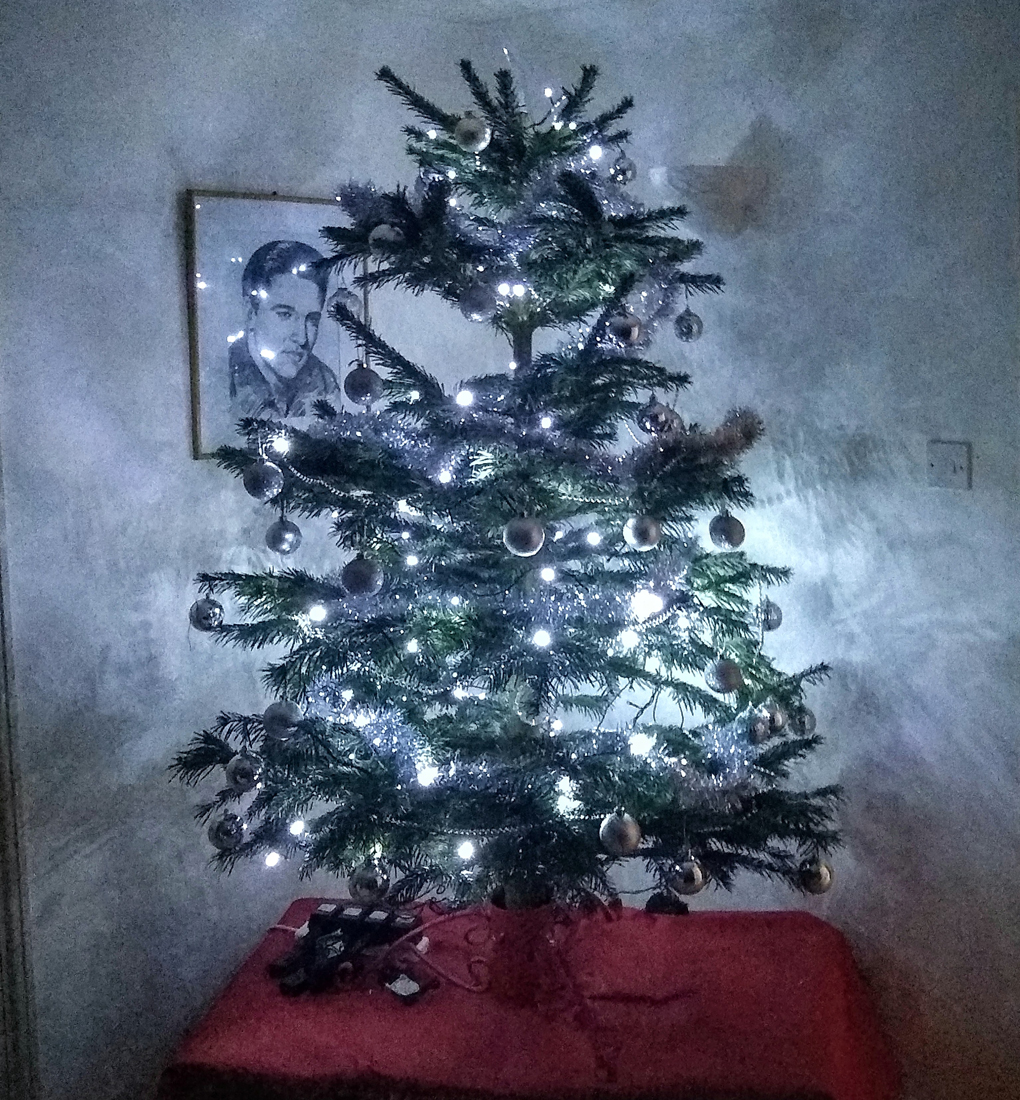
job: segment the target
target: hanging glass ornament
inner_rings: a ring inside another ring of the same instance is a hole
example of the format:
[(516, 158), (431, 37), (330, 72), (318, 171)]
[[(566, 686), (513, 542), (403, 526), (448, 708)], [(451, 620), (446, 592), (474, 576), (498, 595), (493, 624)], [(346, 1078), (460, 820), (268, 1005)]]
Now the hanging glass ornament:
[(373, 228), (368, 237), (368, 244), (372, 256), (378, 259), (386, 259), (392, 257), (393, 253), (405, 244), (405, 234), (400, 227), (387, 223), (382, 223)]
[(243, 841), (246, 828), (245, 824), (241, 817), (233, 813), (225, 813), (210, 823), (207, 834), (211, 844), (219, 851), (230, 851), (238, 847)]
[(662, 525), (658, 520), (650, 516), (642, 515), (637, 515), (629, 518), (623, 527), (623, 536), (626, 543), (632, 548), (640, 552), (650, 551), (659, 545), (662, 535)]
[(723, 513), (714, 517), (709, 524), (709, 533), (711, 541), (718, 547), (725, 549), (735, 549), (743, 543), (745, 536), (745, 529), (740, 521), (728, 513)]
[(777, 703), (773, 701), (769, 701), (764, 708), (768, 716), (770, 731), (770, 735), (775, 735), (783, 731), (786, 727), (788, 723), (788, 717), (785, 710)]
[(359, 320), (363, 320), (363, 297), (351, 288), (346, 286), (341, 286), (328, 298), (325, 309), (328, 316), (335, 316), (335, 310), (337, 306), (343, 306)]
[(618, 185), (623, 186), (632, 183), (637, 175), (637, 168), (635, 164), (625, 153), (621, 152), (610, 167), (608, 173), (611, 180)]
[(291, 740), (298, 734), (303, 716), (301, 708), (295, 703), (288, 700), (274, 702), (269, 705), (263, 713), (263, 726), (266, 734), (283, 742)]
[(644, 333), (643, 326), (639, 318), (630, 313), (624, 311), (613, 315), (607, 320), (607, 328), (611, 336), (617, 341), (625, 346), (634, 346), (642, 340)]
[(491, 129), (484, 120), (475, 116), (473, 112), (467, 111), (454, 127), (454, 139), (461, 149), (473, 153), (478, 153), (484, 150), (490, 143), (492, 134)]
[(658, 436), (666, 435), (679, 429), (682, 423), (679, 413), (657, 401), (653, 395), (651, 401), (638, 412), (638, 424), (645, 433)]
[(743, 686), (744, 680), (740, 666), (733, 660), (726, 658), (722, 658), (710, 664), (706, 669), (704, 675), (706, 683), (710, 689), (720, 694), (726, 694), (734, 692)]
[(769, 712), (764, 708), (756, 708), (749, 713), (747, 731), (749, 741), (756, 746), (762, 744), (770, 738), (772, 731)]
[(353, 871), (348, 881), (349, 892), (352, 900), (363, 905), (375, 904), (383, 900), (390, 888), (390, 879), (383, 867), (377, 861), (371, 861)]
[(768, 633), (777, 629), (781, 626), (783, 619), (783, 614), (779, 605), (767, 597), (761, 604), (759, 613), (762, 629)]
[(810, 736), (815, 732), (817, 725), (816, 717), (813, 711), (807, 707), (803, 707), (797, 715), (794, 723), (795, 727), (799, 733), (806, 736)]
[(245, 490), (253, 497), (263, 502), (268, 501), (275, 497), (282, 491), (284, 484), (284, 476), (282, 470), (274, 463), (265, 459), (259, 459), (244, 469), (242, 479)]
[(356, 597), (374, 596), (381, 590), (384, 580), (384, 574), (382, 568), (375, 562), (360, 555), (345, 565), (340, 577), (342, 585), (349, 596)]
[(828, 891), (833, 884), (834, 872), (832, 865), (826, 860), (819, 858), (806, 861), (801, 865), (799, 872), (800, 882), (803, 889), (810, 894), (819, 895)]
[(244, 753), (238, 753), (229, 760), (224, 768), (226, 784), (229, 788), (238, 793), (246, 793), (254, 789), (260, 781), (261, 777), (259, 764), (254, 758)]
[(222, 605), (216, 600), (210, 597), (203, 597), (193, 603), (189, 611), (189, 619), (192, 626), (196, 629), (203, 632), (212, 632), (222, 625), (224, 618), (224, 610)]
[(302, 536), (300, 528), (294, 523), (282, 516), (267, 529), (265, 539), (267, 547), (271, 550), (282, 555), (289, 555), (298, 549), (301, 544)]
[(681, 895), (693, 895), (699, 893), (707, 883), (707, 877), (701, 864), (695, 858), (691, 857), (677, 865), (674, 871), (667, 880), (670, 889)]
[(502, 538), (505, 546), (512, 554), (522, 557), (530, 557), (538, 553), (543, 547), (545, 540), (545, 531), (543, 525), (534, 518), (523, 517), (510, 520), (503, 528)]
[(372, 369), (365, 364), (359, 362), (346, 376), (343, 383), (344, 392), (349, 399), (357, 404), (368, 406), (379, 400), (383, 392), (383, 379)]
[(600, 825), (599, 838), (606, 850), (613, 856), (622, 856), (630, 854), (637, 850), (641, 841), (641, 830), (636, 820), (621, 808), (603, 818)]
[(679, 340), (686, 342), (692, 342), (697, 340), (702, 336), (704, 325), (702, 319), (687, 306), (674, 320), (674, 331)]
[(469, 285), (461, 294), (458, 303), (460, 310), (465, 318), (473, 322), (488, 322), (495, 316), (498, 302), (496, 294), (489, 284), (481, 282), (476, 282)]

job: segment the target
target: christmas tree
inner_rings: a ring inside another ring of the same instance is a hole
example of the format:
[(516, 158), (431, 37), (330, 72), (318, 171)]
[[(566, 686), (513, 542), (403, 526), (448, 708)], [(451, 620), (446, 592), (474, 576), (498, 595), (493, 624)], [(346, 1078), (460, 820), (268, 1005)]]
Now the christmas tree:
[[(328, 309), (363, 352), (343, 387), (356, 410), (321, 400), (311, 427), (260, 417), (240, 422), (246, 446), (219, 450), (218, 460), (279, 515), (266, 540), (282, 556), (296, 548), (301, 533), (291, 517), (330, 517), (339, 555), (336, 573), (319, 577), (296, 568), (202, 574), (190, 621), (219, 640), (244, 648), (285, 647), (263, 673), (271, 702), (263, 714), (224, 713), (177, 754), (173, 771), (189, 785), (212, 779), (219, 790), (197, 808), (222, 868), (257, 855), (345, 875), (360, 900), (406, 900), (435, 891), (458, 903), (491, 897), (510, 906), (614, 897), (613, 868), (621, 859), (641, 860), (666, 900), (752, 871), (816, 893), (829, 887), (839, 788), (794, 789), (790, 768), (820, 743), (804, 689), (826, 674), (823, 664), (792, 674), (777, 670), (762, 643), (783, 617), (765, 590), (788, 579), (787, 570), (754, 563), (740, 550), (744, 528), (731, 511), (753, 502), (736, 462), (762, 432), (757, 416), (739, 408), (710, 430), (684, 420), (674, 404), (691, 379), (650, 360), (649, 345), (664, 326), (684, 342), (698, 340), (703, 326), (688, 300), (722, 289), (721, 277), (690, 270), (703, 245), (676, 233), (684, 207), (645, 208), (627, 197), (636, 169), (626, 154), (628, 97), (602, 113), (588, 114), (598, 72), (590, 65), (534, 119), (523, 107), (510, 70), (498, 71), (491, 89), (466, 60), (460, 64), (474, 111), (450, 114), (385, 68), (376, 75), (421, 121), (404, 129), (419, 174), (411, 190), (348, 184), (337, 194), (347, 224), (322, 230), (333, 249), (328, 263), (349, 280)], [(508, 354), (450, 393), (367, 324), (361, 296), (382, 286), (438, 295), (474, 324), (488, 324), (509, 341)], [(695, 519), (713, 514), (710, 551), (692, 535)], [(229, 597), (240, 621), (225, 621), (220, 597)], [(541, 331), (550, 350), (535, 351), (532, 338)]]

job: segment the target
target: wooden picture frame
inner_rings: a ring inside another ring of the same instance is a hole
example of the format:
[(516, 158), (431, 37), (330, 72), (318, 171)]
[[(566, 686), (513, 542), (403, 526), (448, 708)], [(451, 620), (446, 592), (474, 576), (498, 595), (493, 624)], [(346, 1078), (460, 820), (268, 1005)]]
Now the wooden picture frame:
[(348, 335), (326, 317), (324, 306), (339, 284), (336, 275), (315, 261), (329, 254), (319, 232), (324, 225), (338, 223), (342, 215), (335, 200), (191, 189), (185, 195), (187, 289), (193, 457), (208, 458), (222, 444), (239, 442), (235, 424), (244, 415), (267, 415), (290, 422), (309, 418), (314, 399), (338, 394), (342, 366), (357, 353)]

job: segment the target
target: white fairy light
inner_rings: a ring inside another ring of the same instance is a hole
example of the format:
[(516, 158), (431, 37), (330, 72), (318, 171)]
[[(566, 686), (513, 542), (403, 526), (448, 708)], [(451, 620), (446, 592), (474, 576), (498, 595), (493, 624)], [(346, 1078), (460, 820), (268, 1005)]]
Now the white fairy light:
[(419, 644), (417, 639), (411, 639), (406, 645), (406, 651), (410, 654), (416, 654), (419, 650)]
[(642, 621), (661, 612), (665, 605), (663, 598), (656, 593), (646, 589), (641, 589), (634, 593), (631, 599), (631, 612), (636, 619)]
[(511, 288), (509, 282), (500, 282), (497, 287), (497, 293), (502, 296), (510, 296)]
[(525, 284), (517, 283), (512, 286), (512, 295), (515, 297), (523, 297), (526, 292)]
[(278, 435), (273, 439), (272, 444), (273, 450), (280, 454), (288, 454), (291, 445), (289, 439), (283, 435)]
[(261, 348), (259, 353), (262, 358), (268, 361), (275, 360), (276, 354), (273, 350), (266, 348)]
[(544, 629), (540, 629), (534, 632), (532, 639), (532, 643), (537, 647), (542, 648), (546, 648), (551, 645), (552, 639), (550, 632)]
[(516, 361), (511, 360), (508, 364), (508, 369), (512, 371), (517, 370), (517, 365)]
[(564, 727), (563, 721), (559, 719), (555, 719), (551, 724), (551, 728), (553, 732), (561, 732)]
[(401, 532), (401, 539), (405, 541), (409, 540), (411, 537), (410, 531), (406, 531)]
[(349, 702), (353, 700), (354, 696), (354, 691), (351, 689), (344, 689), (341, 693), (341, 697), (345, 702)]
[(294, 836), (299, 836), (305, 831), (305, 821), (299, 819), (292, 822), (289, 827), (290, 833)]
[(562, 529), (558, 529), (554, 532), (553, 539), (554, 542), (559, 541), (564, 537), (564, 532)]
[(451, 606), (458, 607), (462, 602), (459, 596), (454, 595), (450, 598), (450, 602)]
[(454, 168), (449, 168), (446, 173), (447, 177), (451, 180), (455, 179), (457, 174)]
[(546, 415), (541, 418), (540, 422), (540, 426), (544, 429), (551, 429), (553, 421), (550, 416)]
[(474, 395), (472, 391), (465, 389), (461, 389), (456, 396), (456, 403), (460, 406), (467, 407), (473, 404), (474, 399)]
[(629, 741), (630, 752), (634, 755), (639, 756), (647, 756), (655, 744), (655, 736), (642, 733), (635, 733), (630, 736)]
[(431, 764), (424, 764), (417, 767), (417, 780), (419, 784), (424, 787), (430, 786), (438, 779), (440, 772), (439, 768)]
[(554, 568), (547, 566), (541, 569), (540, 574), (541, 579), (546, 582), (550, 582), (554, 581), (556, 577), (556, 573)]
[(438, 474), (438, 479), (441, 484), (449, 484), (452, 480), (452, 474), (448, 469), (444, 469)]
[(458, 700), (462, 700), (468, 697), (468, 692), (464, 689), (460, 687), (456, 687), (452, 693), (454, 698)]
[(412, 402), (416, 402), (420, 399), (421, 395), (419, 390), (415, 389), (408, 394), (408, 400)]
[(327, 609), (321, 604), (314, 604), (307, 612), (308, 618), (313, 622), (321, 622), (325, 620), (327, 616)]
[(632, 629), (626, 629), (619, 634), (618, 641), (620, 645), (627, 649), (631, 649), (638, 645), (640, 641), (640, 637), (637, 632)]
[(475, 845), (469, 840), (465, 840), (458, 846), (457, 851), (458, 856), (463, 860), (467, 861), (472, 859), (475, 854)]
[(265, 856), (265, 866), (268, 868), (274, 868), (280, 863), (281, 859), (280, 852), (272, 851)]
[(599, 532), (595, 531), (590, 531), (585, 538), (588, 544), (594, 547), (601, 545), (602, 538)]
[(577, 123), (572, 121), (568, 125), (568, 129), (573, 130), (571, 131), (576, 130), (577, 126)]
[(600, 160), (603, 155), (603, 148), (599, 145), (595, 144), (590, 147), (589, 152), (589, 157), (594, 161)]
[(553, 94), (553, 89), (550, 87), (546, 87), (544, 90), (544, 95), (548, 98), (552, 98)]
[(412, 511), (406, 499), (402, 499), (397, 502), (397, 511), (408, 515)]
[(455, 207), (459, 204), (456, 196), (451, 196), (448, 201), (448, 203), (451, 207)]
[(437, 136), (437, 131), (434, 129), (429, 129), (427, 132), (428, 139), (435, 140)]
[(413, 554), (411, 554), (406, 556), (405, 561), (407, 566), (412, 567), (419, 565), (419, 557)]

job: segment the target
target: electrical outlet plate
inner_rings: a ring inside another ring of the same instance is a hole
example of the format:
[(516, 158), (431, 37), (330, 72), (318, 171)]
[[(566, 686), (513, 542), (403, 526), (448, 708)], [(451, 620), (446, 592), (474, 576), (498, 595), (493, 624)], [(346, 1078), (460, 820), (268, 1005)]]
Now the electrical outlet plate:
[(928, 484), (933, 487), (966, 490), (972, 488), (972, 448), (969, 442), (932, 441), (927, 443)]

